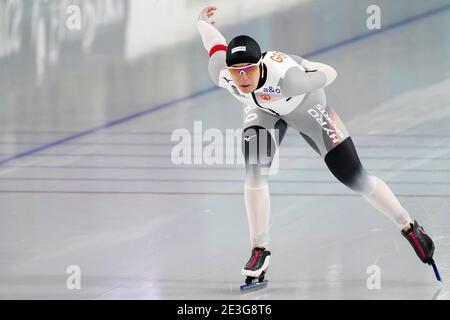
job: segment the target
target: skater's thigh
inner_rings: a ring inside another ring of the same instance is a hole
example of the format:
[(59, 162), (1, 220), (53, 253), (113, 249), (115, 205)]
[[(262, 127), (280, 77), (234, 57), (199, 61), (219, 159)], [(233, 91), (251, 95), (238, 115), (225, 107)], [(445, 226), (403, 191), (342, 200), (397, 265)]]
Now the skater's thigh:
[(289, 125), (299, 132), (309, 145), (323, 158), (333, 149), (350, 136), (345, 126), (336, 112), (330, 105), (323, 105), (318, 103), (307, 107), (300, 106), (299, 108), (286, 116), (284, 116)]
[(374, 182), (370, 175), (364, 168), (359, 158), (357, 151), (347, 130), (335, 110), (330, 105), (324, 106), (316, 104), (308, 108), (297, 114), (294, 120), (296, 128), (314, 150), (322, 156), (329, 169), (338, 180), (353, 190), (359, 192), (364, 193), (368, 190), (373, 190)]
[(250, 106), (244, 106), (243, 114), (242, 151), (247, 164), (260, 164), (269, 167), (277, 149), (283, 140), (287, 127), (287, 123), (279, 117), (268, 113), (256, 107)]

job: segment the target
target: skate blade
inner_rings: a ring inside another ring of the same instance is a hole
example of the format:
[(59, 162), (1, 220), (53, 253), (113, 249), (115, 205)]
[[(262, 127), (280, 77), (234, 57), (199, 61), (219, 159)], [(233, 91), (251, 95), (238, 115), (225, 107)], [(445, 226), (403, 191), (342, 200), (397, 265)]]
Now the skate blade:
[(241, 292), (247, 292), (265, 288), (266, 286), (267, 288), (268, 280), (264, 280), (261, 282), (258, 281), (254, 282), (254, 283), (241, 285), (240, 288)]
[(441, 277), (434, 260), (432, 259), (429, 264), (432, 266), (435, 276), (437, 281), (442, 282), (442, 281)]

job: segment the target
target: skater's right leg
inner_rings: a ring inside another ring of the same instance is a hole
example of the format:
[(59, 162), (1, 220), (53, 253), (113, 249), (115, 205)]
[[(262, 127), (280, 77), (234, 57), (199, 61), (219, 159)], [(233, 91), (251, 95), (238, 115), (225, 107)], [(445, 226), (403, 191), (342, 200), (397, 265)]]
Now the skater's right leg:
[(278, 147), (282, 140), (287, 129), (287, 124), (282, 120), (275, 116), (255, 108), (246, 107), (244, 114), (244, 127), (242, 139), (242, 151), (244, 156), (246, 168), (246, 176), (244, 186), (244, 194), (245, 204), (250, 233), (250, 240), (252, 248), (252, 253), (250, 258), (242, 270), (242, 274), (252, 277), (258, 277), (268, 266), (270, 257), (269, 244), (270, 197), (268, 183), (268, 178), (269, 170), (275, 155)]
[(248, 109), (251, 121), (245, 122), (246, 117), (244, 117), (244, 127), (242, 139), (242, 151), (244, 156), (246, 168), (246, 174), (244, 186), (244, 192), (245, 204), (250, 232), (250, 237), (252, 248), (258, 247), (267, 249), (269, 245), (269, 234), (270, 197), (268, 183), (268, 177), (269, 171), (278, 147), (282, 140), (287, 129), (286, 123), (277, 117), (267, 113), (258, 109)]
[(247, 215), (250, 232), (250, 238), (252, 247), (268, 248), (269, 244), (269, 234), (270, 198), (269, 189), (267, 181), (267, 176), (260, 174), (261, 168), (259, 165), (249, 165), (247, 167), (245, 184), (244, 187), (244, 192), (245, 204)]
[[(267, 269), (270, 261), (269, 239), (270, 198), (267, 175), (260, 172), (265, 168), (259, 163), (252, 164), (247, 153), (246, 160), (246, 177), (244, 187), (244, 192), (245, 204), (250, 233), (250, 239), (252, 247), (252, 252), (250, 258), (240, 273), (249, 277), (259, 277), (261, 273)], [(253, 136), (253, 129), (259, 131), (256, 136), (265, 135), (267, 131), (260, 128), (249, 127), (250, 129), (244, 131), (244, 137)], [(259, 140), (255, 137), (256, 144)]]

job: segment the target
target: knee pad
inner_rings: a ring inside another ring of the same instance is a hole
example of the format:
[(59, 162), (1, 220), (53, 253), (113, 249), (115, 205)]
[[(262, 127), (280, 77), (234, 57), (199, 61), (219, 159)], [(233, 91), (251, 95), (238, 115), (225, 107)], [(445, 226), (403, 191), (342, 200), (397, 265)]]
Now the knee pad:
[(342, 183), (354, 191), (361, 193), (366, 193), (370, 191), (373, 185), (371, 177), (363, 167), (361, 163), (351, 137), (348, 137), (342, 142), (327, 153), (324, 159), (329, 169), (336, 178)]

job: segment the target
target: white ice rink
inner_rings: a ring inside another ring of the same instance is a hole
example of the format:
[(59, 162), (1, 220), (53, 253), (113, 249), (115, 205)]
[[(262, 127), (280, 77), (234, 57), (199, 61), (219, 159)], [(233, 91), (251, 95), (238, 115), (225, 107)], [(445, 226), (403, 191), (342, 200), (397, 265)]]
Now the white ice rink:
[[(194, 121), (202, 121), (202, 129), (237, 129), (241, 127), (241, 105), (224, 90), (215, 88), (207, 72), (208, 57), (195, 30), (196, 13), (207, 1), (167, 1), (148, 1), (147, 11), (160, 19), (144, 19), (139, 36), (134, 36), (144, 9), (133, 6), (132, 1), (109, 1), (111, 8), (77, 2), (92, 15), (78, 32), (64, 29), (65, 1), (0, 1), (1, 21), (10, 21), (1, 36), (0, 67), (0, 299), (450, 299), (450, 51), (450, 0), (389, 0), (327, 0), (289, 1), (285, 8), (272, 6), (262, 12), (246, 16), (255, 0), (234, 15), (229, 8), (221, 18), (221, 8), (227, 1), (217, 0), (219, 28), (228, 41), (237, 34), (249, 34), (259, 41), (263, 50), (279, 50), (329, 64), (337, 70), (338, 78), (327, 90), (328, 102), (335, 108), (351, 134), (364, 167), (387, 182), (407, 210), (433, 237), (436, 247), (435, 256), (444, 284), (436, 282), (431, 267), (422, 264), (394, 224), (360, 197), (338, 182), (299, 134), (290, 128), (280, 150), (280, 172), (270, 178), (271, 202), (271, 261), (267, 289), (242, 295), (238, 289), (244, 279), (239, 272), (250, 255), (249, 234), (243, 196), (244, 165), (173, 164), (171, 132), (182, 127), (194, 133)], [(381, 7), (382, 30), (368, 30), (366, 7), (374, 3)], [(81, 289), (67, 288), (68, 266), (79, 266), (81, 273)], [(369, 266), (379, 266), (381, 289), (368, 289)], [(173, 30), (163, 24), (177, 24), (174, 13), (184, 27)], [(147, 27), (152, 37), (160, 37), (153, 42), (144, 35)]]

